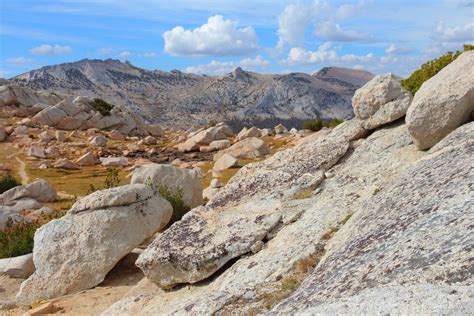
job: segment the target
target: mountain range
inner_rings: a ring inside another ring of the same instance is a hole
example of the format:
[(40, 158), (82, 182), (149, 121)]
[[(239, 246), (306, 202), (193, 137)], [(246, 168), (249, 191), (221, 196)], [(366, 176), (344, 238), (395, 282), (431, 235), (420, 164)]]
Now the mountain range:
[(75, 62), (43, 67), (11, 78), (9, 82), (39, 90), (46, 90), (73, 95), (83, 95), (99, 97), (110, 103), (119, 104), (140, 115), (150, 122), (176, 127), (185, 127), (208, 124), (212, 121), (226, 121), (237, 128), (243, 125), (255, 125), (259, 127), (270, 127), (278, 123), (285, 123), (290, 127), (300, 127), (302, 121), (318, 117), (347, 119), (353, 116), (351, 99), (355, 91), (375, 76), (367, 71), (335, 67), (326, 67), (312, 74), (299, 73), (279, 74), (262, 74), (246, 71), (239, 68), (223, 76), (214, 76), (190, 74), (175, 70), (169, 72), (141, 69), (129, 63), (111, 59), (101, 60), (85, 59)]

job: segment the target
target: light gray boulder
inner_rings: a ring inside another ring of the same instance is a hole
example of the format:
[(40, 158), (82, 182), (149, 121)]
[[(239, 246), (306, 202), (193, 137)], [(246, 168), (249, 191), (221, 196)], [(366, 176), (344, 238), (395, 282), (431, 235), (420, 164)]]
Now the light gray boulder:
[(288, 132), (287, 128), (282, 124), (277, 124), (279, 125), (275, 126), (274, 131), (275, 129), (275, 134), (280, 135), (278, 134), (282, 134)]
[(90, 144), (96, 146), (101, 147), (105, 147), (107, 144), (107, 138), (105, 136), (101, 135), (97, 135), (90, 140)]
[(388, 74), (376, 76), (362, 87), (356, 91), (352, 99), (352, 105), (356, 118), (360, 120), (364, 128), (370, 130), (399, 119), (405, 115), (412, 99), (411, 93), (405, 90), (402, 86), (399, 78), (389, 72)]
[(213, 170), (218, 171), (222, 171), (233, 167), (238, 166), (238, 160), (234, 157), (229, 154), (224, 154), (216, 161), (213, 167)]
[[(180, 283), (194, 283), (206, 278), (211, 275), (231, 259), (248, 252), (253, 245), (264, 238), (270, 230), (278, 224), (281, 214), (275, 211), (279, 205), (274, 201), (262, 201), (237, 207), (221, 213), (211, 219), (206, 214), (207, 208), (199, 207), (188, 213), (178, 222), (173, 225), (174, 229), (169, 229), (159, 235), (139, 257), (136, 264), (144, 273), (147, 278), (162, 288), (171, 288)], [(229, 238), (234, 238), (232, 243)], [(248, 212), (249, 208), (253, 212)]]
[(34, 240), (33, 259), (36, 269), (35, 273), (22, 283), (17, 299), (19, 302), (30, 303), (37, 300), (48, 299), (76, 292), (90, 288), (102, 282), (107, 274), (115, 265), (118, 261), (143, 242), (165, 226), (171, 217), (172, 209), (170, 203), (160, 196), (155, 194), (149, 186), (141, 184), (133, 184), (96, 192), (76, 202), (64, 217), (49, 222), (36, 231)]
[(469, 51), (462, 54), (454, 61), (444, 68), (437, 74), (425, 82), (417, 92), (407, 113), (406, 120), (410, 133), (417, 147), (422, 150), (428, 149), (434, 145), (444, 137), (459, 126), (471, 120), (474, 110), (474, 51)]
[(0, 259), (0, 273), (4, 273), (13, 278), (21, 278), (25, 279), (35, 272), (35, 267), (33, 263), (33, 256), (31, 253), (24, 255), (10, 258)]
[(181, 191), (184, 204), (189, 207), (192, 208), (203, 204), (202, 190), (199, 179), (199, 174), (194, 170), (180, 169), (170, 165), (154, 164), (147, 164), (135, 169), (132, 175), (131, 182), (132, 184), (137, 183), (148, 184), (155, 188), (162, 186), (167, 188), (172, 191)]
[(106, 167), (120, 167), (127, 166), (128, 164), (128, 162), (126, 158), (124, 157), (101, 157), (100, 160), (101, 164)]
[(226, 149), (220, 151), (214, 155), (213, 159), (216, 161), (225, 154), (228, 154), (236, 158), (241, 159), (254, 159), (263, 157), (271, 153), (264, 141), (255, 137), (249, 137), (238, 142)]
[[(421, 306), (427, 314), (433, 314), (442, 307), (443, 302), (451, 301), (442, 289), (451, 285), (472, 287), (471, 256), (474, 201), (472, 197), (472, 181), (474, 173), (474, 122), (461, 133), (450, 134), (443, 145), (431, 151), (362, 205), (347, 223), (336, 233), (327, 246), (324, 258), (292, 295), (274, 309), (273, 314), (292, 314), (296, 312), (309, 313), (330, 310), (328, 305), (340, 302), (354, 302), (365, 294), (364, 289), (403, 285), (406, 291), (409, 286), (427, 286), (435, 293), (444, 292), (444, 297), (432, 306), (418, 300), (421, 295), (392, 291), (391, 312), (397, 312), (407, 306)], [(464, 309), (465, 295), (454, 292), (458, 298), (450, 308), (450, 313), (458, 314)], [(377, 294), (379, 299), (372, 299), (374, 311), (384, 311), (383, 298), (388, 294), (381, 289)], [(345, 310), (342, 305), (336, 315)], [(464, 134), (470, 137), (459, 137)]]
[(13, 188), (7, 191), (0, 195), (0, 204), (3, 205), (11, 201), (17, 200), (25, 198), (30, 198), (36, 200), (40, 202), (52, 202), (56, 200), (57, 196), (56, 192), (50, 183), (46, 180), (42, 179), (38, 179), (27, 185), (19, 186)]
[(252, 127), (248, 129), (246, 128), (242, 129), (237, 136), (238, 141), (239, 140), (242, 140), (246, 138), (253, 137), (259, 137), (261, 136), (261, 132), (259, 129), (255, 127)]

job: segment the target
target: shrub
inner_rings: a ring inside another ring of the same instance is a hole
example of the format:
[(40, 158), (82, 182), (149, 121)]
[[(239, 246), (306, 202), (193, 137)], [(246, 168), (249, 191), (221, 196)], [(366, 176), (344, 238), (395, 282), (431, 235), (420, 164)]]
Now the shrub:
[(323, 125), (324, 127), (333, 128), (342, 123), (344, 121), (336, 118), (332, 118), (331, 120), (327, 122), (323, 122)]
[(107, 171), (106, 179), (104, 181), (104, 185), (102, 189), (98, 188), (94, 184), (90, 184), (88, 194), (90, 194), (96, 191), (104, 189), (108, 189), (119, 186), (121, 181), (120, 182), (119, 173), (119, 169), (113, 168), (108, 168)]
[(316, 119), (309, 121), (305, 121), (303, 124), (303, 129), (306, 129), (316, 132), (322, 129), (323, 125), (321, 120), (318, 116)]
[(188, 206), (186, 206), (183, 200), (183, 191), (180, 187), (180, 189), (173, 190), (166, 186), (162, 185), (158, 185), (156, 188), (157, 192), (164, 198), (169, 201), (173, 208), (173, 213), (169, 225), (181, 219), (190, 209)]
[(0, 194), (8, 190), (17, 186), (22, 185), (10, 174), (5, 174), (0, 180)]
[(114, 105), (108, 103), (101, 99), (97, 98), (96, 97), (93, 101), (93, 106), (94, 110), (98, 111), (102, 116), (108, 116), (110, 115), (110, 111), (113, 109)]
[(22, 224), (16, 225), (12, 225), (11, 221), (7, 223), (7, 226), (3, 232), (0, 231), (0, 258), (6, 258), (20, 256), (26, 254), (31, 253), (33, 249), (33, 241), (35, 232), (41, 225), (36, 222)]
[[(408, 91), (409, 91), (414, 95), (419, 89), (424, 82), (429, 79), (435, 75), (441, 70), (457, 58), (462, 53), (459, 51), (454, 52), (449, 52), (442, 56), (433, 60), (429, 61), (421, 66), (421, 68), (412, 73), (409, 77), (401, 81), (402, 86)], [(463, 45), (464, 52), (474, 49), (474, 45)]]

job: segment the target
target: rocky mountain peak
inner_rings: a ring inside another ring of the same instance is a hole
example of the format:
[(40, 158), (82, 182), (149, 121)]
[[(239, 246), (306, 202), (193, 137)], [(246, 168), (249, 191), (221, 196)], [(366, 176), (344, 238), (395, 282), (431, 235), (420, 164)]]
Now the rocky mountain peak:
[(111, 103), (125, 106), (136, 113), (156, 123), (184, 127), (207, 124), (210, 120), (227, 121), (238, 129), (243, 125), (256, 125), (260, 127), (271, 127), (282, 121), (291, 127), (300, 127), (302, 122), (319, 116), (325, 118), (349, 118), (353, 116), (351, 99), (356, 89), (373, 77), (369, 72), (351, 69), (330, 67), (312, 76), (300, 73), (280, 75), (260, 74), (246, 71), (238, 67), (225, 76), (208, 76), (185, 73), (178, 70), (165, 71), (140, 69), (130, 63), (112, 59), (85, 59), (75, 62), (49, 66), (25, 73), (11, 79), (10, 82), (35, 89), (53, 91), (67, 94), (99, 97)]

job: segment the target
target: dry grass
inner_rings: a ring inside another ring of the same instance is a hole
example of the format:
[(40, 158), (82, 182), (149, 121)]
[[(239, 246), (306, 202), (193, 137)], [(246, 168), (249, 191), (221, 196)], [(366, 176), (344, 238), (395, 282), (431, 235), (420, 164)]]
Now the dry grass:
[[(221, 175), (217, 178), (221, 183), (225, 184), (239, 171), (241, 167), (254, 162), (259, 161), (254, 159), (239, 159), (239, 167), (234, 168), (230, 168), (219, 172)], [(200, 167), (203, 172), (204, 176), (201, 180), (201, 185), (203, 189), (209, 187), (210, 183), (213, 178), (212, 173), (208, 172), (213, 169), (213, 162), (207, 162), (206, 164)]]
[[(267, 310), (269, 310), (293, 293), (307, 276), (319, 263), (324, 254), (324, 248), (322, 245), (318, 245), (317, 249), (310, 255), (297, 261), (294, 265), (292, 270), (288, 272), (288, 274), (281, 278), (279, 287), (278, 287), (272, 292), (264, 292), (256, 299), (261, 302), (263, 307)], [(251, 312), (258, 314), (264, 310), (255, 310)]]
[(302, 191), (296, 193), (291, 196), (291, 199), (306, 199), (312, 196), (313, 190), (310, 189), (306, 189)]

